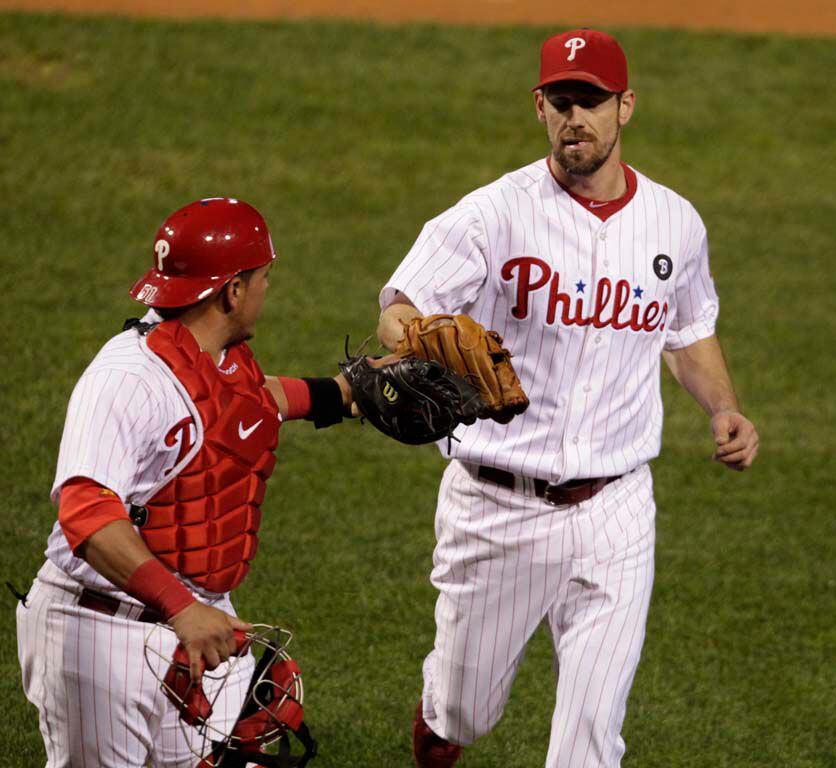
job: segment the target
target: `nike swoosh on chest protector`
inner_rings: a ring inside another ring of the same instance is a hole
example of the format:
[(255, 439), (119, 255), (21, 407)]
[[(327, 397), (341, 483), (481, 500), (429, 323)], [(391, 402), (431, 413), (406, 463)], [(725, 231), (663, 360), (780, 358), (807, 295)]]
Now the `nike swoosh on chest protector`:
[(263, 421), (263, 419), (260, 419), (251, 426), (247, 428), (244, 428), (243, 422), (239, 422), (238, 428), (238, 432), (240, 439), (244, 440), (248, 439), (250, 435), (254, 432)]

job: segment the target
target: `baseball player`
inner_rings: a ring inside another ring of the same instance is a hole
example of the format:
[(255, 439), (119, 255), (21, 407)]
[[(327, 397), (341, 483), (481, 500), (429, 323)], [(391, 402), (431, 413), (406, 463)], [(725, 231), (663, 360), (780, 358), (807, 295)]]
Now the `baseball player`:
[(557, 687), (546, 766), (556, 768), (618, 767), (626, 748), (620, 732), (643, 641), (654, 570), (654, 504), (649, 461), (659, 454), (661, 433), (660, 356), (709, 416), (718, 461), (740, 471), (751, 465), (758, 448), (758, 433), (740, 411), (715, 333), (719, 304), (709, 269), (706, 230), (691, 203), (621, 161), (621, 133), (633, 114), (636, 98), (628, 83), (626, 58), (616, 40), (602, 32), (584, 28), (557, 35), (544, 42), (534, 104), (551, 146), (550, 154), (475, 191), (425, 225), (417, 241), (381, 292), (379, 338), (390, 349), (397, 348), (410, 321), (439, 313), (464, 313), (503, 336), (531, 406), (506, 425), (487, 419), (459, 429), (438, 495), (432, 581), (438, 591), (435, 644), (423, 663), (424, 691), (412, 727), (415, 760), (423, 768), (453, 766), (464, 746), (490, 731), (502, 714), (526, 645), (541, 621), (547, 624), (553, 640)]
[[(203, 665), (221, 675), (236, 646), (233, 632), (251, 626), (237, 618), (228, 594), (244, 579), (256, 553), (265, 483), (273, 472), (279, 428), (284, 421), (306, 417), (320, 427), (339, 422), (351, 398), (345, 377), (310, 379), (264, 377), (245, 341), (252, 336), (265, 296), (275, 255), (266, 222), (252, 206), (232, 198), (210, 198), (187, 205), (167, 218), (154, 239), (154, 266), (132, 287), (131, 296), (151, 308), (105, 344), (78, 381), (69, 404), (51, 496), (59, 515), (48, 541), (45, 563), (17, 611), (19, 655), (25, 693), (37, 708), (49, 766), (194, 766), (197, 734), (183, 728), (176, 709), (160, 691), (163, 659), (170, 659), (178, 640), (187, 650), (193, 680), (200, 678)], [(240, 660), (223, 686), (205, 679), (206, 694), (214, 703), (214, 726), (225, 731), (235, 723), (252, 670), (252, 657)], [(155, 625), (167, 621), (174, 633)]]

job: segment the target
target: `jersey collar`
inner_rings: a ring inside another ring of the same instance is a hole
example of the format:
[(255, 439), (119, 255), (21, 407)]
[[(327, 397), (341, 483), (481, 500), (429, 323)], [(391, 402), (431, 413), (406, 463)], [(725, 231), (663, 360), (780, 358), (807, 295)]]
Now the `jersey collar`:
[(635, 172), (625, 163), (621, 163), (627, 187), (626, 191), (621, 197), (608, 201), (598, 201), (584, 197), (572, 191), (561, 182), (553, 171), (551, 163), (551, 156), (547, 156), (546, 162), (553, 179), (569, 196), (584, 208), (603, 222), (626, 206), (634, 198), (637, 188), (637, 178)]

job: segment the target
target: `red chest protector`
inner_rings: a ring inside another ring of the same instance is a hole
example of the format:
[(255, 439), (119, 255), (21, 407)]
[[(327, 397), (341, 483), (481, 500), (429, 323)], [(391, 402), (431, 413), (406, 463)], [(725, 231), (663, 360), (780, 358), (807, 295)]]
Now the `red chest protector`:
[(208, 354), (202, 352), (191, 333), (178, 321), (167, 321), (154, 328), (147, 337), (148, 348), (163, 360), (186, 391), (200, 416), (200, 425), (195, 425), (200, 448), (190, 461), (146, 503), (147, 517), (139, 532), (151, 551), (168, 567), (208, 591), (222, 594), (235, 588), (245, 577), (258, 546), (257, 537), (266, 482), (274, 469), (279, 423), (277, 403), (264, 385), (264, 376), (246, 344), (239, 344), (229, 349), (221, 372)]

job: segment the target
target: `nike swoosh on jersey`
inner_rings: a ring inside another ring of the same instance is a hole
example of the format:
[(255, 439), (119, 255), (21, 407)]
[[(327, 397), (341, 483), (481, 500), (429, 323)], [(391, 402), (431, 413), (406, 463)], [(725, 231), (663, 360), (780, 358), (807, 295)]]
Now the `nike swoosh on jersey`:
[(589, 208), (597, 208), (602, 207), (608, 204), (609, 204), (610, 201), (605, 201), (603, 202), (590, 202), (589, 204)]
[(244, 422), (239, 422), (238, 428), (238, 432), (240, 439), (245, 440), (262, 424), (263, 420), (264, 419), (260, 419), (251, 426), (245, 429), (243, 423)]

